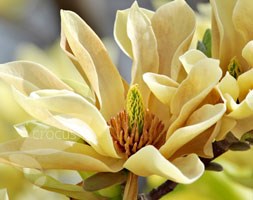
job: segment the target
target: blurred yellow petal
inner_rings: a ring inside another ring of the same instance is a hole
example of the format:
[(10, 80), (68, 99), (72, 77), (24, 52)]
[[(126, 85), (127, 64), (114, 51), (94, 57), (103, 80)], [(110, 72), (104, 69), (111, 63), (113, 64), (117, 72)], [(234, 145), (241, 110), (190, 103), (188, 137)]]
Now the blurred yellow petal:
[(122, 169), (122, 160), (117, 159), (103, 156), (95, 151), (91, 146), (74, 142), (58, 140), (46, 139), (41, 139), (24, 138), (15, 140), (0, 144), (0, 160), (4, 162), (10, 163), (18, 166), (37, 169), (65, 169), (85, 171), (101, 172), (105, 171), (110, 172), (114, 172), (118, 171)]
[(163, 177), (167, 179), (181, 183), (188, 184), (194, 181), (201, 176), (204, 170), (204, 166), (197, 156), (192, 154), (185, 157), (178, 158), (172, 162), (166, 160), (156, 148), (152, 146), (146, 146), (140, 150), (135, 154), (128, 159), (124, 165), (124, 167), (128, 169), (134, 173), (141, 176), (148, 176), (156, 174), (157, 175)]
[(159, 73), (166, 75), (170, 77), (175, 80), (178, 78), (181, 67), (178, 58), (181, 55), (189, 48), (194, 31), (195, 27), (195, 18), (194, 13), (184, 0), (176, 0), (160, 7), (156, 12), (152, 18), (152, 26), (156, 36), (158, 45), (159, 61)]
[(14, 90), (14, 94), (18, 102), (25, 110), (27, 112), (35, 118), (45, 123), (58, 128), (73, 132), (90, 144), (94, 148), (99, 152), (104, 155), (118, 157), (113, 145), (112, 139), (109, 131), (109, 127), (101, 114), (94, 105), (90, 103), (85, 99), (79, 95), (69, 91), (45, 90), (34, 92), (28, 97), (25, 96), (16, 90)]
[(17, 62), (12, 62), (4, 64), (0, 64), (0, 78), (9, 84), (13, 86), (23, 93), (28, 94), (33, 91), (40, 89), (61, 89), (72, 90), (70, 87), (63, 82), (56, 76), (44, 67), (38, 64), (32, 62), (22, 61), (15, 61)]
[(145, 73), (143, 76), (143, 78), (145, 82), (148, 86), (149, 88), (156, 97), (157, 98), (164, 104), (168, 106), (169, 106), (171, 99), (175, 93), (178, 86), (178, 83), (174, 81), (168, 77), (164, 75), (157, 74), (151, 73)]
[(133, 54), (133, 58), (132, 75), (131, 84), (138, 84), (141, 93), (143, 97), (144, 105), (147, 105), (150, 91), (144, 82), (142, 76), (146, 72), (152, 72), (156, 73), (158, 70), (159, 60), (157, 50), (157, 44), (155, 36), (149, 18), (141, 11), (136, 1), (132, 6), (129, 12), (127, 24), (127, 30), (128, 36), (131, 41)]
[[(81, 68), (79, 71), (83, 71), (86, 75), (99, 100), (101, 112), (106, 120), (118, 113), (124, 106), (124, 87), (119, 73), (109, 57), (109, 56), (104, 46), (100, 40), (97, 36), (91, 29), (78, 15), (73, 12), (69, 11), (61, 11), (62, 29), (64, 33), (72, 53), (76, 58), (80, 64)], [(114, 78), (107, 78), (112, 77)]]
[(174, 132), (172, 134), (167, 140), (160, 150), (165, 157), (168, 158), (181, 147), (192, 140), (204, 131), (211, 127), (213, 125), (219, 120), (220, 120), (226, 110), (225, 104), (209, 105), (208, 104), (203, 106), (194, 112), (189, 118), (183, 127), (178, 129)]
[(179, 59), (183, 65), (184, 68), (187, 73), (189, 73), (193, 66), (199, 61), (205, 58), (207, 58), (205, 54), (198, 50), (193, 49), (186, 52), (186, 53), (179, 57)]
[(253, 55), (252, 57), (253, 53), (253, 41), (249, 41), (251, 42), (248, 42), (245, 46), (242, 51), (242, 55), (246, 61), (247, 61), (251, 68), (252, 66), (253, 68)]
[(7, 194), (7, 189), (0, 189), (0, 199), (3, 200), (9, 200), (8, 193)]

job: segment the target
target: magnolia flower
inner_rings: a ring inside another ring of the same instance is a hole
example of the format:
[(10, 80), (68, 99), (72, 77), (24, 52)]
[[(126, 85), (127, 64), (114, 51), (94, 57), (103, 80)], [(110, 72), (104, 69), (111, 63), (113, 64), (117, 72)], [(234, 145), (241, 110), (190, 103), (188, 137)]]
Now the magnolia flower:
[(253, 37), (251, 17), (253, 12), (253, 5), (251, 1), (238, 0), (232, 1), (225, 1), (211, 0), (211, 4), (213, 12), (212, 31), (212, 56), (215, 58), (219, 58), (224, 77), (219, 85), (219, 87), (227, 100), (227, 105), (228, 109), (227, 114), (227, 119), (236, 120), (237, 123), (232, 131), (236, 137), (240, 138), (245, 133), (253, 129), (253, 124), (248, 122), (253, 121), (253, 116), (252, 85), (252, 81), (253, 69), (252, 71), (253, 62), (252, 58), (253, 52)]
[[(8, 63), (0, 65), (0, 77), (12, 86), (14, 97), (24, 110), (37, 120), (16, 126), (17, 130), (24, 138), (0, 145), (0, 159), (4, 162), (12, 163), (19, 166), (40, 169), (68, 169), (84, 171), (116, 173), (124, 169), (130, 171), (125, 190), (124, 199), (135, 199), (137, 194), (137, 176), (148, 176), (154, 174), (179, 183), (191, 183), (201, 176), (204, 170), (204, 166), (195, 153), (206, 156), (211, 156), (210, 142), (217, 131), (216, 124), (225, 112), (225, 108), (218, 93), (215, 92), (215, 86), (222, 75), (216, 60), (212, 59), (205, 59), (195, 64), (191, 67), (186, 65), (182, 68), (178, 58), (190, 45), (195, 25), (194, 13), (183, 0), (176, 0), (161, 7), (155, 13), (138, 7), (136, 2), (130, 9), (118, 12), (115, 24), (115, 36), (120, 46), (133, 60), (132, 73), (132, 80), (130, 86), (124, 81), (112, 62), (103, 44), (92, 30), (78, 15), (70, 11), (61, 11), (62, 31), (61, 46), (72, 61), (82, 77), (82, 83), (72, 84), (65, 83), (44, 67), (36, 63), (21, 61)], [(143, 81), (142, 77), (145, 72), (160, 73), (164, 75), (146, 74)], [(211, 96), (215, 95), (217, 102), (210, 103)], [(149, 88), (162, 101), (160, 102), (154, 97)], [(77, 89), (81, 84), (84, 91), (80, 93)], [(188, 73), (187, 77), (179, 84), (181, 78)], [(156, 79), (161, 86), (156, 88)], [(64, 139), (65, 133), (70, 137)], [(38, 135), (39, 132), (41, 139), (37, 139)], [(52, 136), (50, 140), (49, 132)]]

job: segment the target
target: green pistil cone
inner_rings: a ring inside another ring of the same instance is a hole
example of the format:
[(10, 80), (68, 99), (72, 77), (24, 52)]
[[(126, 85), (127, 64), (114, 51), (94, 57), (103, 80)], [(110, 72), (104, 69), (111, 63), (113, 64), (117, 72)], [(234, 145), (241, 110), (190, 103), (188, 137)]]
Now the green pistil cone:
[(144, 113), (145, 113), (143, 101), (142, 96), (140, 92), (137, 84), (133, 85), (132, 85), (129, 90), (127, 95), (126, 110), (129, 117), (129, 124), (130, 130), (133, 128), (135, 123), (137, 124), (139, 133), (140, 135), (142, 132), (144, 121)]
[(237, 79), (241, 72), (241, 67), (239, 62), (236, 57), (233, 57), (230, 62), (228, 66), (228, 71), (232, 77), (233, 76), (236, 80)]

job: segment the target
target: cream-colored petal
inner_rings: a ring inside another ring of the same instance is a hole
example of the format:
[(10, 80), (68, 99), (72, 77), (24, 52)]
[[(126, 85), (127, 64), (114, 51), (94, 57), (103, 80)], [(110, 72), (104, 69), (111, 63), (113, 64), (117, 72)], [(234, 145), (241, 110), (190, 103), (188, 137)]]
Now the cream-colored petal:
[(86, 75), (99, 100), (101, 112), (106, 120), (115, 115), (124, 107), (124, 87), (119, 73), (109, 57), (109, 56), (103, 44), (95, 33), (91, 29), (78, 15), (73, 12), (69, 11), (61, 11), (62, 29), (64, 33), (72, 53), (75, 56), (81, 67), (78, 71), (83, 71)]
[(178, 83), (168, 77), (164, 75), (157, 74), (151, 73), (146, 73), (143, 75), (143, 79), (148, 86), (149, 88), (156, 97), (157, 98), (164, 104), (168, 106), (169, 106), (172, 96), (174, 95), (178, 86)]
[(150, 91), (144, 82), (142, 76), (146, 72), (152, 72), (157, 73), (158, 71), (159, 60), (158, 56), (156, 39), (154, 33), (152, 29), (151, 22), (147, 16), (142, 12), (138, 6), (136, 1), (132, 6), (129, 12), (127, 24), (127, 33), (132, 45), (133, 58), (132, 75), (132, 79), (131, 84), (138, 84), (143, 97), (144, 105), (148, 106), (147, 105), (149, 96), (150, 95)]
[(239, 96), (239, 86), (235, 78), (229, 74), (229, 72), (226, 73), (226, 74), (218, 84), (218, 88), (219, 88), (222, 94), (229, 94), (234, 100), (235, 102)]
[(226, 116), (223, 116), (221, 120), (221, 129), (220, 127), (219, 133), (216, 137), (216, 139), (215, 137), (216, 141), (223, 140), (228, 133), (235, 127), (237, 123), (235, 119), (232, 119)]
[(179, 59), (183, 65), (184, 68), (187, 73), (189, 73), (193, 66), (199, 61), (205, 58), (207, 58), (205, 54), (200, 51), (195, 49), (192, 49), (186, 52), (186, 53), (179, 57)]
[(159, 8), (154, 15), (151, 20), (152, 22), (152, 26), (156, 36), (158, 45), (159, 61), (159, 74), (163, 74), (168, 76), (175, 80), (178, 78), (181, 67), (178, 57), (184, 53), (189, 47), (192, 39), (195, 27), (195, 17), (194, 13), (184, 0), (175, 0), (164, 5)]
[(251, 0), (237, 0), (233, 13), (233, 22), (236, 30), (241, 33), (241, 34), (244, 38), (244, 41), (247, 42), (252, 39), (253, 39), (253, 29), (252, 31), (253, 24), (252, 20), (251, 20), (253, 16), (253, 5)]
[(29, 138), (24, 138), (15, 140), (0, 144), (0, 160), (15, 165), (23, 167), (39, 169), (67, 169), (74, 170), (99, 172), (106, 171), (116, 172), (122, 169), (123, 161), (118, 159), (103, 156), (97, 153), (91, 146), (83, 144), (68, 141), (56, 140), (33, 139)]
[(224, 104), (210, 105), (209, 106), (208, 104), (203, 106), (194, 112), (189, 118), (184, 126), (174, 131), (170, 137), (169, 137), (165, 143), (160, 149), (161, 153), (167, 158), (171, 157), (176, 151), (184, 145), (192, 140), (200, 134), (209, 128), (221, 119), (226, 110), (226, 106)]
[(231, 119), (234, 119), (239, 120), (247, 118), (253, 115), (253, 90), (251, 90), (247, 95), (245, 99), (238, 105), (234, 108), (235, 109), (226, 116), (233, 118)]
[(23, 61), (15, 61), (17, 62), (12, 62), (4, 64), (0, 64), (0, 78), (17, 89), (23, 93), (28, 94), (33, 91), (40, 89), (61, 89), (72, 90), (70, 87), (63, 82), (47, 69), (44, 67), (38, 64), (33, 62)]
[[(117, 43), (121, 49), (125, 54), (131, 58), (133, 58), (132, 45), (130, 40), (128, 37), (127, 33), (127, 29), (128, 17), (130, 9), (125, 9), (127, 10), (121, 10), (117, 11), (114, 26), (114, 37)], [(143, 13), (149, 18), (150, 18), (153, 16), (154, 12), (146, 9), (140, 8)]]
[(239, 87), (240, 92), (239, 97), (239, 101), (241, 102), (247, 95), (252, 88), (253, 90), (253, 78), (252, 80), (253, 74), (253, 69), (250, 70), (240, 75), (237, 80)]
[(24, 96), (19, 91), (14, 90), (14, 95), (19, 104), (23, 107), (24, 110), (36, 119), (52, 126), (68, 131), (73, 132), (90, 144), (93, 148), (101, 154), (110, 156), (114, 157), (118, 157), (113, 145), (113, 142), (110, 134), (109, 127), (101, 114), (94, 105), (90, 103), (85, 99), (79, 95), (72, 92), (61, 90), (62, 91), (50, 90), (43, 90), (31, 93), (29, 97)]
[(161, 154), (155, 147), (151, 146), (146, 146), (133, 155), (128, 159), (124, 165), (125, 168), (136, 174), (140, 176), (144, 176), (157, 175), (176, 182), (181, 183), (187, 184), (192, 182), (199, 178), (202, 174), (204, 170), (204, 166), (203, 165), (196, 155), (189, 155), (185, 157), (179, 158), (171, 162), (164, 158)]
[(243, 57), (248, 63), (250, 67), (253, 67), (253, 42), (252, 40), (246, 44), (242, 51), (242, 55)]
[(252, 131), (253, 129), (253, 123), (251, 123), (253, 120), (253, 116), (251, 115), (250, 117), (239, 120), (238, 119), (236, 126), (230, 131), (239, 139), (241, 139), (242, 135), (248, 132), (248, 131)]
[(217, 135), (221, 125), (221, 123), (219, 120), (217, 123), (206, 130), (204, 131), (189, 142), (184, 145), (180, 148), (173, 154), (172, 158), (175, 158), (191, 154), (192, 153), (194, 153), (201, 157), (210, 158), (214, 157), (213, 156), (213, 152), (212, 143), (214, 141), (214, 137)]
[(214, 44), (212, 48), (212, 55), (216, 58), (220, 58), (220, 64), (224, 75), (226, 72), (231, 59), (236, 56), (239, 60), (242, 67), (246, 69), (247, 67), (245, 60), (242, 58), (241, 53), (243, 46), (244, 48), (245, 42), (241, 34), (235, 29), (234, 24), (232, 18), (234, 13), (234, 9), (236, 4), (238, 0), (223, 1), (217, 0), (209, 0), (212, 6), (213, 12), (213, 20), (214, 20), (213, 24), (212, 29)]
[(199, 61), (192, 69), (185, 80), (181, 83), (171, 101), (170, 109), (171, 107), (171, 112), (176, 118), (173, 124), (171, 125), (167, 134), (167, 138), (179, 127), (182, 125), (187, 118), (199, 105), (212, 90), (219, 80), (222, 74), (220, 67), (219, 69), (218, 61), (213, 59), (206, 58)]

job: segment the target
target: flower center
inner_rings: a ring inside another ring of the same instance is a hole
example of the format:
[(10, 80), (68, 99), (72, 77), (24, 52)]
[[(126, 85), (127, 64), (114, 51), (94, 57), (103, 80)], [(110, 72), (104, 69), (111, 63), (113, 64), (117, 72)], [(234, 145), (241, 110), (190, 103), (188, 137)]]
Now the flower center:
[(143, 147), (149, 145), (153, 145), (158, 149), (164, 144), (166, 135), (166, 131), (164, 129), (164, 125), (161, 120), (153, 114), (148, 110), (145, 110), (143, 126), (140, 133), (136, 121), (131, 129), (129, 123), (129, 116), (125, 110), (124, 110), (118, 113), (116, 117), (111, 118), (109, 123), (110, 127), (110, 132), (114, 142), (114, 145), (118, 153), (122, 153), (126, 155), (127, 158), (135, 153)]
[(145, 111), (141, 93), (139, 90), (138, 85), (133, 85), (129, 90), (127, 96), (126, 109), (117, 114), (117, 116), (110, 119), (109, 126), (110, 124), (110, 132), (113, 139), (115, 148), (117, 149), (118, 153), (122, 153), (129, 157), (135, 153), (143, 147), (147, 145), (152, 145), (159, 149), (164, 142), (165, 142), (166, 132), (164, 129), (164, 125), (161, 120), (153, 114), (147, 109)]

